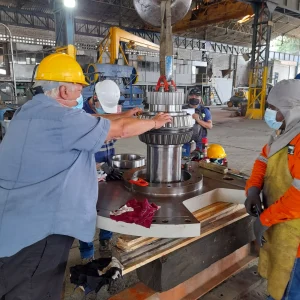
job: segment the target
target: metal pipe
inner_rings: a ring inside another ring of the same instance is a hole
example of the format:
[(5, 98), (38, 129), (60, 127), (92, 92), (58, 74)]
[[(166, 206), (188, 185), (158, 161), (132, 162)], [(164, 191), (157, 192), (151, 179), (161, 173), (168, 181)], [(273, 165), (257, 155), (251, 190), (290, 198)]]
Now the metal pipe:
[(181, 163), (182, 145), (155, 145), (151, 144), (147, 146), (147, 172), (146, 170), (147, 181), (154, 183), (164, 183), (181, 182)]
[(8, 32), (9, 33), (10, 43), (11, 51), (12, 67), (12, 73), (14, 89), (15, 103), (16, 104), (18, 104), (17, 93), (16, 83), (15, 72), (15, 68), (14, 59), (13, 50), (12, 35), (10, 30), (9, 27), (2, 23), (0, 23), (0, 25), (4, 26)]

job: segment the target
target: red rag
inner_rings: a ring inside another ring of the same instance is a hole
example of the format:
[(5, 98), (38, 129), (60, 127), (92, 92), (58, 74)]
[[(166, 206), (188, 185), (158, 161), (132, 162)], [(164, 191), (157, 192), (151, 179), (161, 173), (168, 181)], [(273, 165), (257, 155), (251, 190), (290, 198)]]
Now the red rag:
[(134, 209), (133, 211), (125, 212), (119, 215), (110, 215), (110, 218), (116, 221), (121, 221), (127, 223), (134, 223), (145, 227), (148, 228), (151, 226), (154, 214), (160, 207), (159, 207), (154, 203), (149, 203), (147, 199), (145, 199), (142, 201), (137, 201), (136, 199), (132, 199), (132, 200), (127, 201), (126, 205)]

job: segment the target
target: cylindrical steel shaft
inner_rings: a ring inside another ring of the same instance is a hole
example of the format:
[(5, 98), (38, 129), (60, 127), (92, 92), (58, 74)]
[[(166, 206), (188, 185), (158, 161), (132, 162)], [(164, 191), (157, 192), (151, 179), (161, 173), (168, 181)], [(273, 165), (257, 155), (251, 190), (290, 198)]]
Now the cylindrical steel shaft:
[(182, 145), (147, 145), (147, 181), (154, 183), (168, 183), (177, 182), (181, 181), (181, 157)]

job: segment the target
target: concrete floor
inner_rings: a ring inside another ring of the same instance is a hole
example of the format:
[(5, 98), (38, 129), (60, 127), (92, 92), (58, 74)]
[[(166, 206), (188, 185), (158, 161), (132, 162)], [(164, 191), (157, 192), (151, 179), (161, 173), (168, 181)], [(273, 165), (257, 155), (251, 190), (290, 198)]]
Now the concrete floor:
[[(268, 142), (268, 137), (271, 132), (264, 122), (265, 121), (249, 120), (238, 117), (231, 117), (232, 111), (225, 110), (218, 107), (211, 107), (214, 127), (209, 133), (209, 143), (217, 143), (222, 145), (226, 151), (230, 168), (237, 169), (246, 174), (250, 174), (254, 160), (255, 160), (264, 144)], [(110, 295), (104, 287), (97, 295), (92, 294), (85, 298), (81, 293), (74, 293), (74, 286), (69, 283), (69, 275), (67, 270), (64, 291), (64, 300), (76, 300), (83, 299), (91, 300), (93, 299), (104, 300), (109, 299)], [(118, 141), (116, 144), (117, 153), (133, 153), (146, 155), (146, 146), (136, 138), (131, 138)], [(68, 267), (76, 264), (80, 264), (80, 259), (77, 240), (75, 241), (69, 257)], [(138, 281), (134, 271), (125, 278), (119, 289), (132, 285)], [(96, 249), (98, 249), (98, 241), (95, 242)], [(100, 256), (97, 251), (95, 254), (96, 258)]]

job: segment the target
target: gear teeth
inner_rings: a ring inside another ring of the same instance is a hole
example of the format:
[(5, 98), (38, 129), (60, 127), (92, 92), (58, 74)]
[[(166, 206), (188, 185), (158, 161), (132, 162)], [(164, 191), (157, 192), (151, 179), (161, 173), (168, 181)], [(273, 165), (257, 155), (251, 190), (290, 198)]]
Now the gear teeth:
[(169, 133), (171, 134), (165, 133), (155, 133), (155, 131), (153, 131), (147, 132), (139, 136), (140, 141), (147, 144), (162, 145), (177, 145), (184, 144), (190, 142), (190, 141), (192, 137), (192, 129), (189, 130), (184, 132), (176, 133)]
[(158, 105), (183, 105), (185, 101), (184, 97), (184, 93), (178, 92), (147, 92), (147, 96), (148, 102), (149, 104)]

